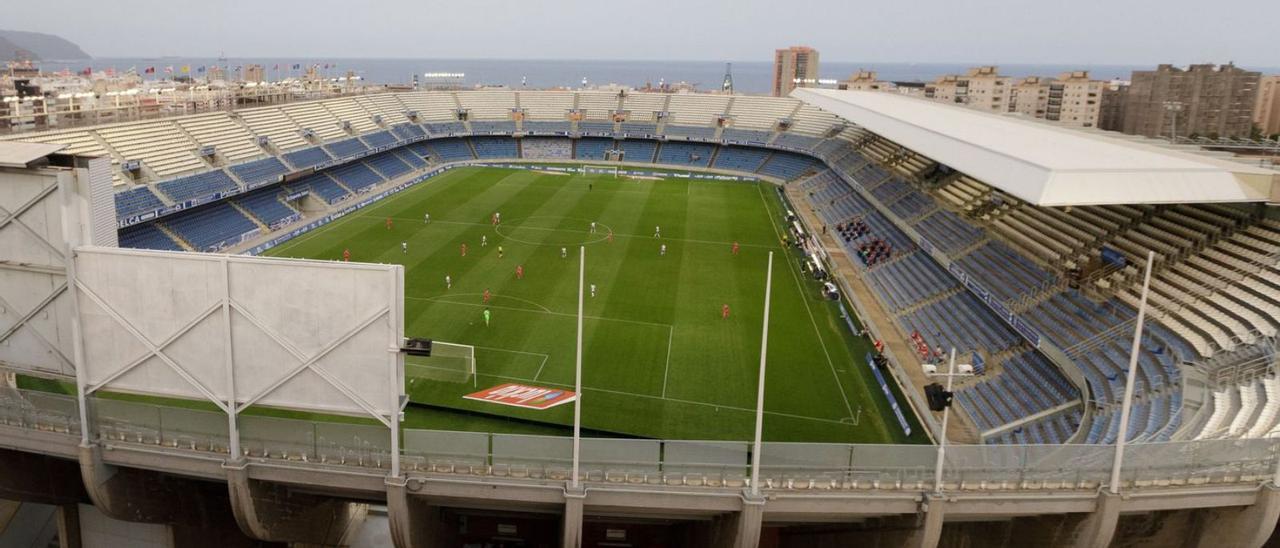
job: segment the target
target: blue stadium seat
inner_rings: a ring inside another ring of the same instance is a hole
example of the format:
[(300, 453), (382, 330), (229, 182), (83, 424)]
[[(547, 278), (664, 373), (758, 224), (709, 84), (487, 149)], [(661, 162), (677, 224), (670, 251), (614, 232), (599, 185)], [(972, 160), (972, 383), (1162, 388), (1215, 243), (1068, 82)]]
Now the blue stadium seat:
[(362, 162), (357, 161), (326, 170), (329, 175), (354, 192), (358, 192), (372, 186), (384, 182), (383, 178)]
[(127, 248), (180, 251), (184, 249), (171, 238), (151, 223), (144, 223), (120, 230), (118, 237), (119, 245)]
[(702, 140), (710, 140), (714, 139), (716, 131), (716, 127), (696, 126), (688, 126), (667, 124), (664, 130), (664, 134), (671, 136), (682, 136)]
[[(325, 150), (320, 147), (311, 147), (305, 149), (289, 152), (283, 155), (284, 160), (294, 167), (295, 170), (300, 170), (312, 167), (333, 159)], [(363, 147), (363, 145), (358, 146)]]
[(791, 180), (817, 170), (821, 167), (820, 161), (808, 156), (786, 152), (776, 151), (769, 159), (757, 172), (786, 180)]
[(485, 159), (505, 159), (518, 158), (519, 154), (515, 140), (509, 137), (474, 137), (472, 140), (478, 158)]
[(525, 120), (522, 124), (523, 131), (527, 133), (536, 134), (548, 134), (567, 135), (571, 130), (570, 122), (566, 121), (533, 121)]
[(615, 125), (611, 122), (593, 121), (578, 121), (578, 132), (585, 135), (611, 136)]
[(624, 156), (623, 160), (629, 162), (653, 162), (657, 146), (657, 142), (645, 140), (628, 139), (620, 141)]
[(388, 180), (395, 178), (411, 171), (411, 167), (389, 151), (378, 154), (365, 159), (365, 162), (376, 171)]
[(662, 143), (659, 149), (657, 163), (662, 164), (682, 165), (707, 167), (715, 149), (714, 145), (701, 143), (672, 141)]
[(277, 181), (281, 175), (289, 172), (288, 168), (277, 158), (272, 157), (231, 166), (230, 170), (250, 188)]
[(350, 138), (344, 140), (324, 145), (324, 148), (336, 158), (342, 158), (354, 155), (365, 151), (369, 148), (359, 138)]
[(596, 138), (582, 138), (577, 141), (576, 146), (576, 158), (584, 160), (605, 160), (605, 151), (614, 148), (614, 141), (610, 139)]
[(248, 211), (262, 223), (274, 228), (293, 220), (299, 219), (299, 214), (280, 200), (282, 194), (280, 188), (270, 188), (254, 192), (242, 197), (238, 197), (234, 201)]
[(430, 156), (435, 158), (438, 163), (471, 160), (475, 158), (468, 143), (461, 138), (447, 138), (428, 141), (428, 148), (435, 153)]
[(244, 236), (258, 231), (259, 227), (227, 202), (219, 202), (176, 216), (166, 218), (164, 224), (193, 246), (198, 251), (216, 251), (228, 246), (235, 245), (241, 242)]
[(714, 167), (739, 171), (754, 172), (759, 169), (769, 155), (769, 151), (755, 148), (731, 146), (722, 146), (713, 164)]
[(163, 202), (146, 186), (141, 186), (113, 194), (117, 218), (122, 219), (137, 215), (154, 211), (165, 206)]
[(362, 136), (361, 139), (371, 148), (375, 148), (394, 144), (400, 140), (397, 136), (393, 135), (390, 131), (381, 131)]
[(156, 188), (168, 196), (175, 202), (181, 203), (194, 198), (209, 196), (215, 193), (237, 189), (238, 185), (223, 170), (217, 170), (184, 177), (156, 184)]

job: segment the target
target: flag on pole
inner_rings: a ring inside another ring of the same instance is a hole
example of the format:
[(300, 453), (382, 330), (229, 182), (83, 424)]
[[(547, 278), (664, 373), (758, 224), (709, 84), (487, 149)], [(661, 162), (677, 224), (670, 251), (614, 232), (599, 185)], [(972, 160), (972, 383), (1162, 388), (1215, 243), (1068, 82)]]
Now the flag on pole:
[(204, 66), (199, 66), (197, 70), (198, 73), (205, 73), (206, 69), (206, 67)]
[(301, 65), (299, 64), (293, 64), (292, 66), (292, 70), (299, 70), (301, 67)]
[(174, 67), (172, 66), (166, 66), (164, 70), (165, 74), (172, 74), (174, 71)]
[(91, 76), (92, 72), (92, 68), (90, 67), (85, 67), (80, 73), (84, 76)]
[(190, 72), (190, 66), (188, 65), (183, 65), (181, 68), (181, 72), (185, 74)]
[(156, 72), (156, 68), (153, 66), (148, 66), (144, 71), (145, 74), (153, 74)]

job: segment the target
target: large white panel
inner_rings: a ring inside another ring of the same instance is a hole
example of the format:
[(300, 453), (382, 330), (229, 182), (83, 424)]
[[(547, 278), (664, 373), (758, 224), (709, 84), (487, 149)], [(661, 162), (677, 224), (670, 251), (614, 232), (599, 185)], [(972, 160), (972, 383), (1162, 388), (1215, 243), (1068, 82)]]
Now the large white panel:
[[(85, 345), (85, 375), (91, 388), (198, 398), (212, 396), (223, 403), (233, 397), (236, 402), (316, 411), (387, 416), (397, 412), (396, 403), (403, 384), (397, 344), (402, 340), (402, 267), (398, 266), (86, 247), (78, 250), (76, 261)], [(231, 309), (224, 314), (223, 302)]]

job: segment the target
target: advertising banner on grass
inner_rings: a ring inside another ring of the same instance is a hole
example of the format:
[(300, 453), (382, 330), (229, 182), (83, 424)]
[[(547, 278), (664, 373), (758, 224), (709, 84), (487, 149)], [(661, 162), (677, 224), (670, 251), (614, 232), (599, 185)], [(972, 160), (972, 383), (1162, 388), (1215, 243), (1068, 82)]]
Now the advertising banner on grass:
[(531, 409), (543, 410), (573, 401), (577, 397), (575, 392), (567, 390), (545, 388), (512, 383), (507, 383), (466, 395), (465, 399), (487, 402)]

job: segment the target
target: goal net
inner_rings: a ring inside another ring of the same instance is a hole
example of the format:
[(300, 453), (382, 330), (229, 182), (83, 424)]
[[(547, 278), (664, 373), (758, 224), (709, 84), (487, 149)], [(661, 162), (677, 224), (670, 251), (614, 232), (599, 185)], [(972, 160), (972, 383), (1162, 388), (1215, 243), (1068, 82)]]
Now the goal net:
[(594, 174), (611, 175), (616, 178), (619, 174), (619, 170), (618, 166), (602, 166), (584, 165), (582, 168), (582, 174)]
[(437, 340), (432, 342), (431, 356), (405, 356), (405, 375), (407, 379), (425, 379), (434, 381), (477, 384), (474, 346), (443, 342)]

